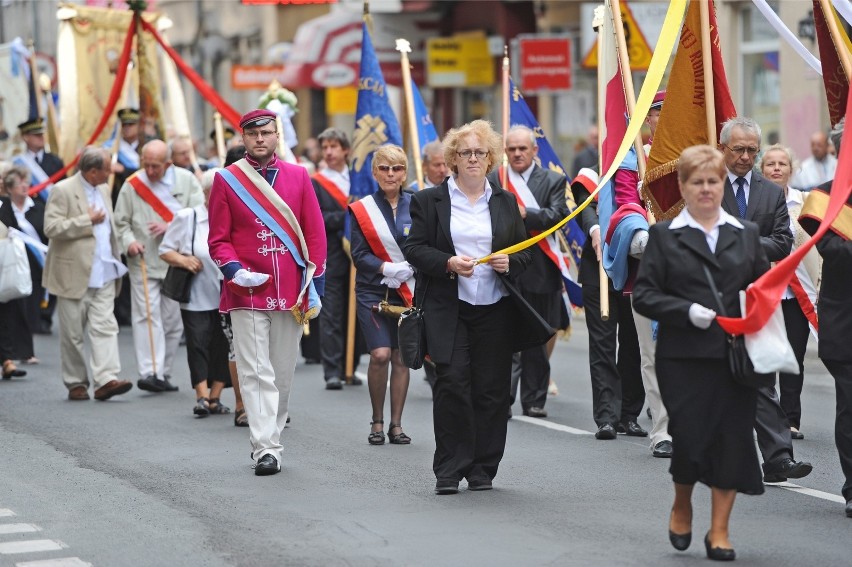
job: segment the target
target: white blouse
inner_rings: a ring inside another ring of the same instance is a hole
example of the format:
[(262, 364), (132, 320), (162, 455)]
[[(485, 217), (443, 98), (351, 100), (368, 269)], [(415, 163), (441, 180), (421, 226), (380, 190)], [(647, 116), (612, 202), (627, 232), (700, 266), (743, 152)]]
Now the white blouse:
[[(192, 279), (192, 285), (189, 303), (182, 303), (180, 308), (190, 311), (210, 311), (219, 309), (221, 289), (222, 274), (210, 256), (208, 247), (209, 225), (208, 210), (203, 204), (192, 208), (185, 208), (177, 212), (165, 233), (159, 248), (160, 254), (170, 251), (175, 251), (184, 255), (194, 255), (201, 261), (203, 268)], [(194, 250), (192, 244), (193, 214), (196, 218), (195, 227)]]

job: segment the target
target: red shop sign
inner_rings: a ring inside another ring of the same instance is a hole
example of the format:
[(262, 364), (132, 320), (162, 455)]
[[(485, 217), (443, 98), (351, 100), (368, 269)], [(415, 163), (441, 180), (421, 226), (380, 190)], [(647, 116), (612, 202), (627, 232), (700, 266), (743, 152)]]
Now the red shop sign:
[(571, 88), (571, 60), (570, 41), (566, 38), (525, 38), (519, 40), (521, 90), (525, 93), (547, 90), (567, 90)]

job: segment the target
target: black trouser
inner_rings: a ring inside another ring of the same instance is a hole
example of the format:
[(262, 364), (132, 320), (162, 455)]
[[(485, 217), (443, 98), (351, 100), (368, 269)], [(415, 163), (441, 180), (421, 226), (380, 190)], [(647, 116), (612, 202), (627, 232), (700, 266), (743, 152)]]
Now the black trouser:
[(841, 467), (845, 477), (845, 482), (842, 488), (842, 494), (848, 500), (852, 499), (852, 361), (827, 360), (823, 359), (824, 364), (835, 380), (836, 400), (835, 441), (840, 461)]
[(459, 481), (463, 478), (494, 478), (505, 449), (507, 426), (506, 414), (509, 406), (509, 389), (511, 368), (513, 307), (510, 298), (504, 298), (496, 304), (485, 306), (474, 306), (461, 301), (450, 363), (436, 365), (437, 378), (434, 393), (433, 416), (436, 446), (433, 463), (433, 469), (437, 480)]
[(607, 321), (601, 320), (600, 307), (600, 288), (585, 284), (582, 289), (585, 316), (589, 340), (589, 360), (593, 399), (593, 417), (598, 426), (609, 423), (636, 421), (645, 402), (645, 393), (641, 375), (641, 361), (638, 340), (629, 297), (620, 292), (609, 290), (609, 317)]
[(800, 369), (798, 374), (779, 373), (779, 386), (780, 404), (785, 413), (789, 427), (800, 428), (801, 420), (801, 395), (804, 379), (804, 362), (810, 330), (807, 319), (796, 299), (788, 299), (781, 302), (785, 323), (787, 337), (793, 350)]
[(349, 276), (348, 271), (344, 275), (327, 276), (320, 314), (320, 351), (323, 368), (323, 373), (326, 380), (332, 377), (345, 378), (345, 357), (349, 291)]
[(768, 387), (757, 388), (757, 408), (755, 424), (758, 446), (763, 458), (764, 464), (777, 463), (786, 458), (794, 459), (791, 433), (784, 412), (781, 408), (775, 385)]

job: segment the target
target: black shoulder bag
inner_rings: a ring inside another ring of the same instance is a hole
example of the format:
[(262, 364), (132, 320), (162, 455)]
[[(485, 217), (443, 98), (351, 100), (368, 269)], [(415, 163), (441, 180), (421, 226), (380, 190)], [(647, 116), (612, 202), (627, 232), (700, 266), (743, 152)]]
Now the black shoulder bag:
[(426, 339), (424, 315), (422, 307), (430, 277), (423, 275), (426, 280), (422, 294), (415, 292), (416, 298), (415, 305), (402, 312), (399, 317), (398, 328), (398, 344), (402, 361), (409, 369), (420, 369), (423, 365), (426, 354)]
[[(727, 334), (727, 357), (730, 371), (735, 382), (747, 387), (756, 388), (773, 386), (775, 382), (775, 373), (765, 374), (755, 372), (745, 345), (745, 340), (743, 336)], [(726, 316), (716, 284), (706, 264), (702, 264), (708, 283), (716, 301), (719, 314)]]
[[(181, 267), (169, 266), (161, 288), (161, 294), (180, 303), (188, 303), (190, 300), (193, 275), (195, 274), (190, 271)], [(191, 255), (194, 255), (194, 240), (196, 232), (197, 216), (195, 211), (193, 211), (193, 224), (191, 242)]]

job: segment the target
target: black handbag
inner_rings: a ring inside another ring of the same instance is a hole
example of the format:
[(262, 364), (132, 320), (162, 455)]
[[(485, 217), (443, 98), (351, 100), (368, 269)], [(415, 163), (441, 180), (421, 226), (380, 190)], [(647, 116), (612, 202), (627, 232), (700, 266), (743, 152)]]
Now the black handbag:
[(398, 343), (401, 359), (406, 366), (411, 369), (420, 369), (423, 365), (426, 354), (426, 338), (424, 314), (422, 307), (429, 280), (427, 278), (422, 294), (416, 293), (415, 305), (402, 312), (399, 317), (398, 328)]
[[(180, 303), (186, 303), (190, 301), (192, 281), (194, 273), (186, 269), (170, 265), (162, 284), (161, 294)], [(193, 224), (191, 246), (191, 253), (194, 257), (194, 242), (197, 221), (195, 211), (193, 211)]]
[[(764, 374), (755, 372), (753, 365), (746, 348), (744, 336), (727, 334), (727, 347), (726, 351), (729, 368), (735, 382), (741, 385), (753, 388), (770, 387), (775, 384), (775, 373)], [(706, 276), (712, 292), (715, 297), (719, 314), (726, 316), (719, 293), (714, 280), (706, 264), (702, 264)]]

